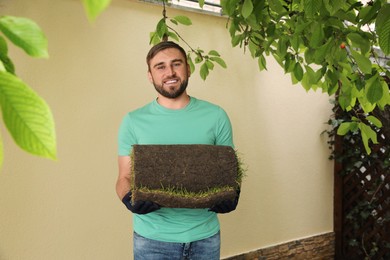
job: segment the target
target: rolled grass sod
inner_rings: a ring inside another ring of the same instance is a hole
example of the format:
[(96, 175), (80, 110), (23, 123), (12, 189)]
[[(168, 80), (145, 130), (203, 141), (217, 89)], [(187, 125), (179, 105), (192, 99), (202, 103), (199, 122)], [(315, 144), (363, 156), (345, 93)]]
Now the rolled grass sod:
[(163, 207), (180, 208), (208, 208), (212, 206), (216, 203), (225, 200), (234, 200), (237, 188), (241, 185), (242, 170), (235, 150), (229, 146), (205, 145), (197, 145), (134, 145), (131, 155), (132, 162), (131, 183), (132, 196), (133, 202), (149, 200), (154, 202)]

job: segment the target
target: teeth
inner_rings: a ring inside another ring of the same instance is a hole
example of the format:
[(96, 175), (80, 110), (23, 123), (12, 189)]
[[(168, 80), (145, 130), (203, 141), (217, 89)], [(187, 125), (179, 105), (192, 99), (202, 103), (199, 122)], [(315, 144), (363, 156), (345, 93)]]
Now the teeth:
[(165, 82), (169, 84), (172, 83), (176, 83), (178, 81), (176, 80), (170, 80), (168, 81)]

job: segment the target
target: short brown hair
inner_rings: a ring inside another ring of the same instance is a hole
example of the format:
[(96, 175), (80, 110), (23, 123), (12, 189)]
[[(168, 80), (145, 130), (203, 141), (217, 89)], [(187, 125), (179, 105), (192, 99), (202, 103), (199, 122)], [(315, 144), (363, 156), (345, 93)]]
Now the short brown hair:
[(153, 46), (149, 51), (146, 57), (146, 61), (148, 66), (148, 69), (150, 69), (150, 60), (158, 53), (163, 50), (170, 48), (174, 48), (179, 50), (183, 55), (185, 59), (186, 64), (187, 62), (187, 58), (185, 50), (179, 45), (177, 43), (170, 41), (163, 41)]

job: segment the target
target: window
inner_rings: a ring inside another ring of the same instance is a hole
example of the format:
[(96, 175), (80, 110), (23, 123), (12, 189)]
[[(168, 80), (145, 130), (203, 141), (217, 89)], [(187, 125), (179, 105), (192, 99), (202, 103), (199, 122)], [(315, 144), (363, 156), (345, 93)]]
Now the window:
[[(167, 6), (179, 9), (204, 13), (222, 16), (221, 11), (220, 0), (205, 0), (203, 8), (200, 8), (199, 4), (197, 0), (169, 0)], [(161, 1), (151, 0), (142, 0), (140, 1), (161, 4)]]

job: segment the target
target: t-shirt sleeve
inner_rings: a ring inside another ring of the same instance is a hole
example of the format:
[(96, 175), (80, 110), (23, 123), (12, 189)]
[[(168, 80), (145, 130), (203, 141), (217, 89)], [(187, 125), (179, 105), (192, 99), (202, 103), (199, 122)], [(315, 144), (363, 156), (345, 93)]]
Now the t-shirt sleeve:
[(127, 114), (123, 119), (120, 125), (118, 135), (118, 155), (121, 156), (129, 156), (131, 152), (132, 146), (132, 145), (136, 143), (136, 139), (135, 134), (132, 128), (131, 122), (131, 118), (129, 114)]
[(216, 144), (217, 145), (223, 145), (230, 146), (234, 148), (232, 126), (229, 118), (226, 112), (221, 108), (220, 107), (217, 123)]

